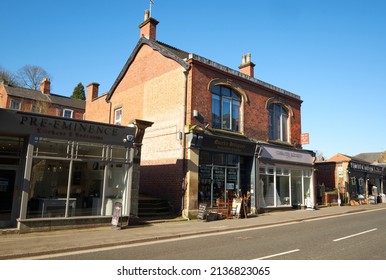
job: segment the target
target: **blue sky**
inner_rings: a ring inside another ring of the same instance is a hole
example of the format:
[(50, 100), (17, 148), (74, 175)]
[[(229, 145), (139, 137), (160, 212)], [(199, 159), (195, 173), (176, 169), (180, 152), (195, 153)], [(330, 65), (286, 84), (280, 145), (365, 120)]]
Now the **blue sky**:
[[(386, 150), (385, 110), (386, 70), (386, 1), (380, 0), (236, 0), (154, 0), (151, 15), (160, 22), (157, 27), (157, 40), (212, 60), (236, 70), (240, 64), (242, 54), (251, 53), (255, 65), (255, 77), (301, 96), (302, 100), (302, 131), (310, 134), (310, 144), (304, 145), (305, 149), (314, 150), (328, 158), (339, 152), (352, 156), (364, 152), (378, 152)], [(149, 0), (112, 0), (108, 1), (32, 0), (3, 1), (1, 17), (2, 33), (0, 47), (0, 66), (13, 73), (27, 64), (42, 66), (52, 77), (52, 93), (70, 96), (78, 83), (82, 82), (85, 86), (92, 82), (100, 82), (100, 93), (109, 90), (139, 39), (139, 25), (143, 20), (144, 10), (149, 8)]]

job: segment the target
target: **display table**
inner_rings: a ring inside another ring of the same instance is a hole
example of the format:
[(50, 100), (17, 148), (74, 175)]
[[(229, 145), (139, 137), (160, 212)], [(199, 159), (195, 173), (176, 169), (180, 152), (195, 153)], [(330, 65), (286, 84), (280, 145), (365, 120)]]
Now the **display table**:
[[(46, 217), (57, 216), (64, 216), (65, 214), (65, 210), (67, 198), (40, 198), (39, 201), (39, 209), (41, 209), (41, 216), (42, 218)], [(76, 198), (69, 198), (69, 216), (75, 216), (76, 202)]]

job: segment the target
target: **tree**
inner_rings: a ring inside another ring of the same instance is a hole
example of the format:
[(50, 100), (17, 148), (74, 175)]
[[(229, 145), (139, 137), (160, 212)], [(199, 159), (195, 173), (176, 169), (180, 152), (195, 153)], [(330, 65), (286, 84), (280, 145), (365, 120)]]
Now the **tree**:
[(6, 70), (0, 66), (0, 82), (4, 82), (3, 81), (7, 84), (13, 86), (18, 86), (18, 83), (15, 75), (12, 73)]
[(25, 87), (36, 90), (39, 90), (40, 86), (41, 83), (44, 78), (47, 78), (51, 80), (50, 76), (42, 67), (33, 65), (26, 65), (19, 70), (18, 69), (17, 75), (17, 79), (19, 84), (23, 87)]
[(85, 100), (85, 89), (82, 83), (78, 83), (78, 85), (74, 88), (73, 95), (72, 93), (71, 98), (79, 99), (84, 100)]

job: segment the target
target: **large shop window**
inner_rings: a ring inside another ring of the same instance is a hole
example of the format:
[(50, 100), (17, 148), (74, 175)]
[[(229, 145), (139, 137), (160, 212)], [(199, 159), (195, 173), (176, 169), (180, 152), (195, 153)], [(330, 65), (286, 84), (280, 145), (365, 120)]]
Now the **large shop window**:
[(278, 141), (287, 142), (289, 141), (288, 132), (288, 113), (286, 109), (280, 104), (276, 103), (271, 103), (269, 106), (269, 134), (270, 140), (274, 140)]
[(236, 194), (241, 194), (244, 190), (243, 186), (240, 185), (249, 180), (240, 177), (244, 174), (245, 162), (244, 158), (237, 155), (204, 151), (200, 151), (199, 170), (199, 198), (198, 196), (199, 203), (206, 203), (210, 207), (216, 207), (219, 202), (224, 202), (231, 201)]
[(268, 207), (293, 206), (305, 205), (305, 200), (311, 196), (310, 189), (312, 171), (307, 169), (303, 170), (270, 166), (260, 167), (259, 172), (260, 180), (259, 185), (261, 192), (261, 198), (260, 203), (261, 207)]
[(90, 143), (86, 143), (38, 138), (34, 144), (34, 148), (27, 214), (27, 218), (64, 217), (81, 216), (107, 216), (112, 215), (114, 202), (118, 201), (123, 203), (123, 209), (127, 199), (129, 184), (128, 172), (129, 164), (129, 150), (122, 147)]
[(227, 87), (221, 86), (214, 86), (211, 91), (212, 91), (212, 127), (214, 128), (234, 131), (238, 132), (240, 128), (240, 109), (241, 99), (239, 95), (231, 89)]

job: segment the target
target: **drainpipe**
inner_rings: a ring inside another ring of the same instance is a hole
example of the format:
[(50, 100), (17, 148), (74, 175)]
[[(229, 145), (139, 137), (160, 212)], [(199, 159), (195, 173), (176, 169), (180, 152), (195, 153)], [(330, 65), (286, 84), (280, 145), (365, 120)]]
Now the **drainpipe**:
[(108, 100), (107, 102), (109, 105), (109, 112), (108, 123), (111, 124), (111, 120), (112, 106), (111, 100)]
[(182, 132), (179, 132), (179, 137), (181, 138), (182, 137), (182, 149), (182, 179), (181, 186), (182, 190), (181, 201), (181, 214), (183, 215), (184, 208), (185, 206), (184, 201), (186, 190), (186, 172), (187, 174), (186, 167), (186, 154), (187, 148), (186, 146), (185, 127), (187, 123), (187, 105), (188, 83), (188, 77), (189, 71), (184, 69), (183, 73), (185, 77), (184, 90), (183, 112), (183, 119)]

